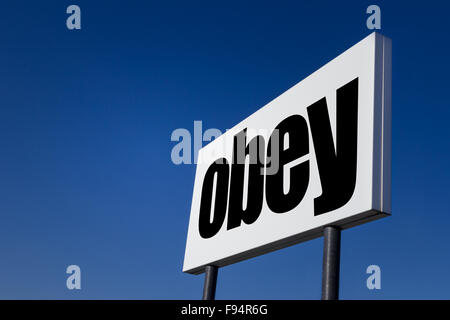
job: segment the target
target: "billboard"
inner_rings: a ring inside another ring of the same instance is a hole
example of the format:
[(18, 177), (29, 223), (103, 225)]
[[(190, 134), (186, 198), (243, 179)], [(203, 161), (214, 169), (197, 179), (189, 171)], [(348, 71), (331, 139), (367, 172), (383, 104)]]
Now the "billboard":
[(332, 225), (344, 229), (389, 215), (391, 211), (390, 191), (391, 167), (391, 40), (377, 33), (373, 33), (291, 88), (200, 150), (198, 158), (187, 239), (183, 271), (195, 274), (203, 273), (206, 265), (223, 266), (321, 236), (325, 226)]

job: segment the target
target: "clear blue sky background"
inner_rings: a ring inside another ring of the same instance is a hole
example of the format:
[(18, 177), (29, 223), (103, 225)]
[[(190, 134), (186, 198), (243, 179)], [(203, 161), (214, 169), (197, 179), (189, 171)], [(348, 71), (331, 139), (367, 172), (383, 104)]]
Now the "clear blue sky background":
[[(230, 128), (370, 33), (366, 26), (366, 1), (75, 1), (2, 1), (0, 8), (0, 298), (64, 299), (197, 299), (201, 297), (203, 277), (181, 273), (195, 170), (193, 165), (174, 166), (169, 154), (175, 143), (170, 141), (171, 132), (178, 127), (193, 130), (193, 120), (202, 120), (204, 128)], [(450, 51), (448, 18), (450, 7), (447, 1), (376, 1), (382, 11), (382, 34), (393, 38), (393, 138), (392, 217), (344, 231), (342, 235), (341, 299), (409, 299), (450, 298), (450, 201), (449, 61)], [(220, 269), (217, 293), (218, 299), (320, 299), (322, 252), (322, 238)], [(77, 3), (82, 9), (82, 31), (69, 31), (66, 27), (66, 7)], [(370, 292), (366, 287), (366, 267), (372, 264), (380, 265), (382, 273), (382, 290)], [(66, 289), (66, 266), (76, 264), (82, 268), (82, 291)]]

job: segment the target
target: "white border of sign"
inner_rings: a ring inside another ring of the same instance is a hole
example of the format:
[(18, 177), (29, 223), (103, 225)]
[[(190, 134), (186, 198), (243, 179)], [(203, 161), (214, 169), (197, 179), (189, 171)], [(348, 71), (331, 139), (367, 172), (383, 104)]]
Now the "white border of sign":
[[(322, 236), (324, 226), (331, 225), (345, 229), (389, 215), (391, 210), (391, 40), (377, 33), (373, 33), (337, 57), (200, 150), (195, 180), (183, 271), (194, 274), (201, 274), (207, 265), (222, 267), (239, 261)], [(298, 206), (289, 212), (281, 214), (272, 213), (265, 201), (260, 215), (257, 221), (249, 225), (243, 224), (238, 228), (227, 230), (226, 219), (217, 234), (210, 238), (202, 238), (199, 233), (199, 213), (203, 181), (206, 172), (212, 162), (223, 156), (231, 164), (232, 144), (228, 143), (236, 134), (246, 128), (269, 129), (267, 134), (262, 133), (266, 142), (270, 138), (270, 133), (280, 121), (293, 114), (299, 114), (308, 120), (307, 107), (325, 97), (327, 101), (331, 128), (336, 142), (336, 90), (358, 77), (358, 117), (357, 168), (355, 188), (352, 196), (348, 202), (340, 208), (321, 215), (314, 215), (313, 200), (322, 193), (311, 133), (309, 137), (310, 153), (306, 157), (310, 164), (310, 182), (303, 200)]]

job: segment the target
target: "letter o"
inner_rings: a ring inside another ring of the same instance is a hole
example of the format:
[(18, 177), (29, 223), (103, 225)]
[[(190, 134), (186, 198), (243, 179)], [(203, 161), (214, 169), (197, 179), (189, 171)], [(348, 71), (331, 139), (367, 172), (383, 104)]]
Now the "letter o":
[[(211, 164), (206, 173), (203, 182), (201, 197), (199, 219), (199, 232), (202, 238), (212, 238), (220, 229), (225, 219), (227, 208), (228, 193), (229, 173), (230, 169), (227, 161), (224, 157)], [(212, 223), (210, 218), (211, 214), (211, 207), (214, 200), (214, 213)], [(213, 191), (215, 191), (215, 196), (213, 200)]]

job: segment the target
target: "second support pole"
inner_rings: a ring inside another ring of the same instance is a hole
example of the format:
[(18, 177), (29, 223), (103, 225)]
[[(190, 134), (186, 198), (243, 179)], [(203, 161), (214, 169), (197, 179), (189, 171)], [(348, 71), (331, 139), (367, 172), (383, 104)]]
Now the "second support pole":
[(322, 300), (339, 300), (339, 285), (340, 263), (340, 245), (341, 231), (339, 228), (332, 226), (328, 226), (324, 228), (324, 242), (322, 280)]
[(205, 277), (203, 295), (203, 300), (214, 300), (215, 298), (216, 287), (218, 271), (218, 267), (209, 265), (205, 267)]

